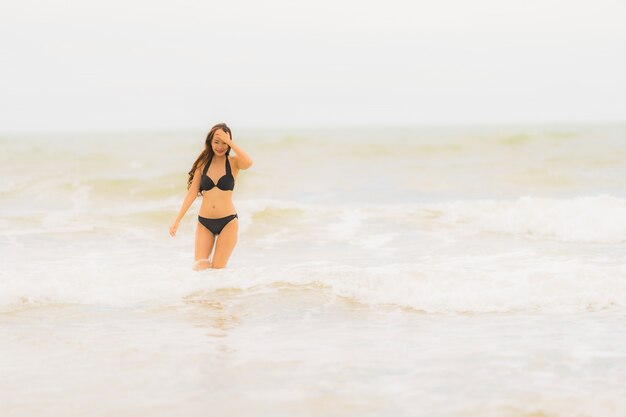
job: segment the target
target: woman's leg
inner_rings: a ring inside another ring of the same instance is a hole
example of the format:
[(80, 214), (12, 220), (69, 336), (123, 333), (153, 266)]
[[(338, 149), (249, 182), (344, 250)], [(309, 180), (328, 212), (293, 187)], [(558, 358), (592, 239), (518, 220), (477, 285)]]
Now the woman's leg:
[(234, 218), (224, 227), (218, 236), (212, 263), (212, 268), (224, 268), (226, 265), (238, 240), (238, 218)]
[(212, 232), (199, 222), (198, 221), (196, 230), (195, 251), (195, 259), (196, 263), (193, 269), (199, 270), (211, 268), (211, 262), (209, 258), (215, 242), (215, 237)]

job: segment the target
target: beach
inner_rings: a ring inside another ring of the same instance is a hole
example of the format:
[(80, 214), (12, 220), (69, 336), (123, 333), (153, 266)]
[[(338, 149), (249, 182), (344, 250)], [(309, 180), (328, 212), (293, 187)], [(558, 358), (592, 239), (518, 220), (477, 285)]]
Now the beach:
[(205, 131), (39, 133), (0, 135), (0, 415), (127, 416), (221, 415), (238, 416), (388, 416), (623, 417), (626, 413), (626, 162), (626, 126), (619, 123), (590, 125), (556, 125), (261, 129), (233, 130), (233, 139), (252, 156), (255, 165), (237, 176), (233, 199), (239, 217), (239, 240), (226, 269), (195, 272), (192, 267), (199, 200), (189, 209), (174, 239), (167, 234), (186, 192), (187, 171), (203, 147)]

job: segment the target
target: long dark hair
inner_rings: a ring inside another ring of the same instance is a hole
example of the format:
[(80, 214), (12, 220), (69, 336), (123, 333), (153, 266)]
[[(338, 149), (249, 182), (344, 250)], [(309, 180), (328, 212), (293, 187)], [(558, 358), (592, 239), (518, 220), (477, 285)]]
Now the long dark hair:
[[(212, 127), (207, 135), (205, 142), (205, 147), (196, 160), (193, 165), (190, 171), (188, 172), (189, 176), (188, 182), (187, 189), (189, 189), (193, 180), (196, 169), (204, 163), (208, 163), (209, 160), (213, 157), (214, 153), (211, 145), (215, 132), (220, 129), (229, 135), (232, 141), (232, 134), (230, 128), (224, 123), (218, 123)], [(230, 147), (227, 148), (226, 155), (227, 159), (230, 152)]]

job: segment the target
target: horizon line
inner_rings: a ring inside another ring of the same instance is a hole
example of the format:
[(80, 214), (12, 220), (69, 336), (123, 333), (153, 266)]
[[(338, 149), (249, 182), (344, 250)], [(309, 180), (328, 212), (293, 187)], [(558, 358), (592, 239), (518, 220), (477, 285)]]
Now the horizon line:
[[(244, 131), (262, 131), (303, 129), (301, 130), (350, 129), (383, 129), (387, 128), (398, 129), (439, 128), (479, 128), (502, 127), (576, 127), (608, 125), (617, 126), (626, 124), (626, 120), (584, 121), (566, 121), (486, 122), (447, 122), (413, 123), (349, 124), (309, 124), (259, 125), (243, 125), (235, 130)], [(194, 127), (190, 126), (182, 127), (114, 127), (105, 128), (101, 127), (85, 128), (13, 129), (0, 130), (0, 135), (31, 134), (98, 133), (112, 134), (117, 133), (149, 133), (153, 132), (168, 133), (207, 131), (212, 127), (208, 125), (204, 127)], [(232, 128), (230, 123), (225, 122)]]

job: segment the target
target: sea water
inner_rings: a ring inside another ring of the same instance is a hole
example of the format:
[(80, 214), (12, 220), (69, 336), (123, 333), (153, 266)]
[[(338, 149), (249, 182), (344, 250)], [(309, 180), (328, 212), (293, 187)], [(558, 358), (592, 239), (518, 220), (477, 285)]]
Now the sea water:
[(254, 165), (237, 176), (233, 199), (239, 218), (239, 240), (226, 269), (197, 272), (192, 269), (199, 200), (189, 209), (174, 239), (167, 234), (186, 193), (187, 173), (203, 146), (206, 132), (82, 132), (47, 134), (6, 134), (0, 136), (0, 415), (5, 416), (175, 416), (564, 416), (624, 417), (626, 408), (626, 125), (555, 126), (540, 126), (239, 129), (233, 126), (233, 140), (253, 158)]

